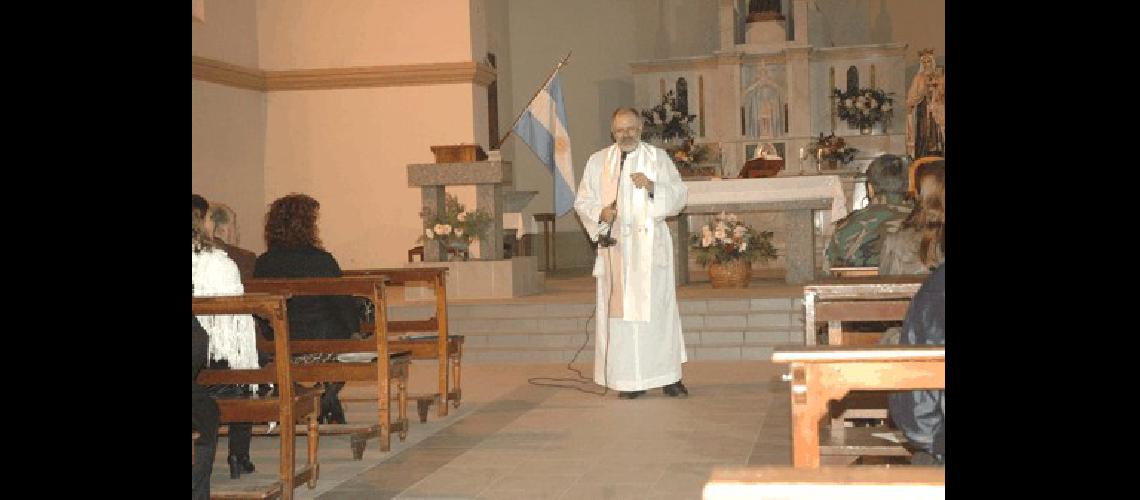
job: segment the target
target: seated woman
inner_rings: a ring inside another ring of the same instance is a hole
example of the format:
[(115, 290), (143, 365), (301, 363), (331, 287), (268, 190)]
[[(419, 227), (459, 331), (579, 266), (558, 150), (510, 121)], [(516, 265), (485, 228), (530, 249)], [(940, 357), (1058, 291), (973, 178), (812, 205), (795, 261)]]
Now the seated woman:
[(945, 171), (944, 160), (927, 161), (918, 166), (914, 176), (914, 183), (912, 187), (917, 197), (917, 207), (902, 223), (897, 232), (888, 232), (884, 239), (879, 268), (879, 275), (903, 275), (928, 274), (943, 261), (944, 257), (941, 245), (936, 243), (941, 241), (944, 228), (945, 186)]
[[(340, 277), (342, 273), (336, 259), (322, 248), (317, 225), (319, 202), (305, 194), (291, 194), (273, 201), (266, 219), (265, 238), (268, 250), (257, 259), (253, 274), (254, 278), (285, 278)], [(290, 339), (314, 340), (325, 339), (347, 339), (360, 329), (359, 312), (355, 298), (347, 296), (303, 296), (289, 299), (287, 304)], [(320, 419), (322, 423), (346, 423), (338, 394), (344, 383), (325, 383)], [(294, 359), (299, 363), (314, 362), (325, 362), (335, 359), (335, 355), (327, 354), (299, 355)]]
[[(902, 430), (908, 441), (907, 446), (913, 453), (911, 461), (912, 465), (945, 465), (945, 395), (943, 390), (917, 390), (891, 393), (889, 397), (889, 414), (896, 427)], [(920, 345), (945, 345), (945, 263), (943, 262), (923, 284), (915, 296), (908, 310), (904, 323), (900, 344)]]
[[(252, 315), (203, 315), (195, 317), (208, 335), (208, 360), (210, 368), (259, 368), (255, 334), (255, 324)], [(217, 248), (203, 227), (203, 215), (197, 207), (192, 212), (192, 280), (194, 297), (242, 295), (244, 291), (237, 266), (223, 251)], [(235, 423), (230, 425), (228, 461), (231, 479), (237, 479), (241, 473), (253, 473), (255, 469), (249, 457), (249, 450), (252, 433), (252, 423)], [(231, 390), (246, 391), (248, 387), (217, 386), (209, 388), (212, 394)]]

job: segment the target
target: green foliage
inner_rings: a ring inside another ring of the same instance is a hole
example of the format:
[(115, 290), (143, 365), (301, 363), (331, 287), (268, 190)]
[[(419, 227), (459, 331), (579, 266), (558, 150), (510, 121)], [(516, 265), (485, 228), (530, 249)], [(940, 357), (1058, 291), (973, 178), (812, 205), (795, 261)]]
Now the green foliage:
[(691, 140), (692, 134), (689, 124), (695, 119), (697, 115), (686, 115), (677, 110), (677, 101), (674, 91), (668, 91), (662, 99), (662, 103), (648, 110), (642, 110), (643, 126), (642, 140), (649, 140), (657, 137), (666, 140), (674, 139)]

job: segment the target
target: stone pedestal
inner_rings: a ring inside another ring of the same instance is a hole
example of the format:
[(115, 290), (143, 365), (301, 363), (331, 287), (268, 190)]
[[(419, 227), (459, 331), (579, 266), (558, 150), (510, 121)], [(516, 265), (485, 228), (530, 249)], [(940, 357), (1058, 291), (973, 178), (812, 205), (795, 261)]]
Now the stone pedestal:
[[(420, 187), (423, 206), (439, 212), (443, 212), (445, 205), (445, 185), (476, 185), (476, 208), (487, 212), (491, 217), (491, 224), (486, 233), (479, 237), (480, 244), (478, 258), (496, 260), (503, 258), (503, 191), (502, 184), (512, 178), (510, 162), (496, 161), (485, 161), (481, 162), (421, 164), (407, 164), (408, 186), (413, 187)], [(440, 242), (425, 242), (424, 262), (440, 262), (443, 252)]]
[[(537, 294), (544, 292), (544, 273), (537, 271), (537, 256), (523, 256), (500, 260), (481, 260), (438, 262), (414, 262), (406, 264), (407, 268), (426, 267), (445, 267), (449, 269), (447, 281), (448, 299), (498, 299)], [(405, 299), (413, 301), (434, 299), (434, 290), (425, 282), (423, 286), (405, 285)]]
[(786, 30), (784, 24), (785, 20), (764, 20), (762, 21), (748, 22), (746, 26), (746, 31), (745, 38), (746, 44), (753, 45), (772, 45), (783, 46), (786, 42)]

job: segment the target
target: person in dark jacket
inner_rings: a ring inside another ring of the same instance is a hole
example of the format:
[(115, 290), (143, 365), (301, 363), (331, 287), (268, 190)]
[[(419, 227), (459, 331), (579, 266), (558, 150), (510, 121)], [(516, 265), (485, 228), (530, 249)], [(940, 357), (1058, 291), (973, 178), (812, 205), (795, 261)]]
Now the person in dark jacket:
[(197, 384), (196, 379), (201, 369), (206, 365), (209, 339), (207, 333), (195, 316), (192, 315), (192, 429), (200, 434), (195, 444), (195, 458), (192, 468), (192, 499), (208, 500), (210, 496), (210, 478), (216, 450), (219, 421), (219, 412), (216, 402), (209, 396), (205, 387)]
[[(892, 393), (889, 397), (890, 417), (898, 428), (903, 431), (913, 452), (912, 465), (945, 465), (945, 395), (943, 390), (919, 390)], [(922, 285), (912, 300), (906, 315), (899, 344), (924, 345), (945, 345), (945, 263), (943, 262)]]
[[(317, 225), (319, 202), (305, 194), (291, 194), (273, 201), (266, 219), (265, 238), (268, 251), (257, 258), (253, 274), (254, 278), (285, 278), (340, 277), (342, 273), (336, 259), (322, 247)], [(355, 300), (352, 296), (304, 296), (289, 299), (287, 304), (290, 338), (296, 340), (347, 339), (360, 327), (359, 309)], [(338, 394), (344, 383), (325, 383), (325, 392), (322, 398), (321, 421), (327, 423), (346, 423)], [(333, 355), (300, 355), (298, 362), (324, 362), (336, 359)]]

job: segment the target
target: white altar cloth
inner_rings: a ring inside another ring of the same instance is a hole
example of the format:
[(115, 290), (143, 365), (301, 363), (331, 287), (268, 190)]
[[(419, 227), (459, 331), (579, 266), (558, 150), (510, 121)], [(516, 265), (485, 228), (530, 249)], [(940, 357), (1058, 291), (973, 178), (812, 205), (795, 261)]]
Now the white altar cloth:
[(839, 177), (835, 175), (814, 175), (747, 179), (732, 179), (701, 181), (685, 181), (688, 188), (687, 205), (706, 205), (730, 203), (746, 203), (826, 198), (831, 200), (831, 211), (820, 211), (816, 221), (817, 227), (825, 233), (830, 235), (832, 222), (846, 216), (848, 212), (846, 200)]

